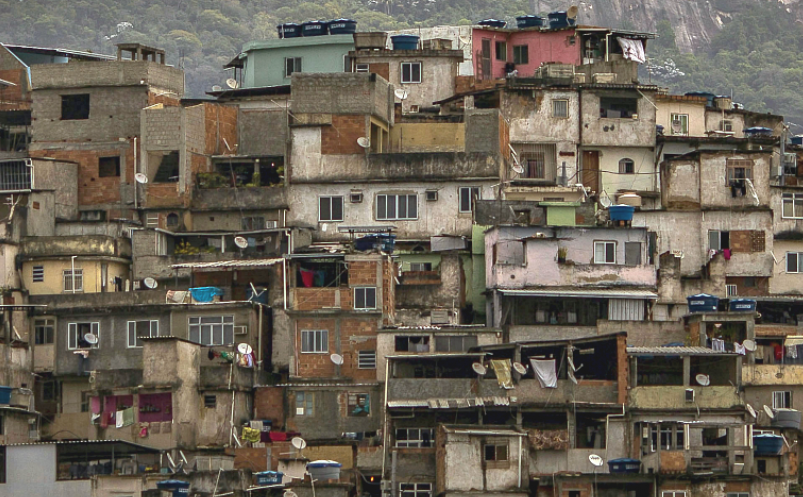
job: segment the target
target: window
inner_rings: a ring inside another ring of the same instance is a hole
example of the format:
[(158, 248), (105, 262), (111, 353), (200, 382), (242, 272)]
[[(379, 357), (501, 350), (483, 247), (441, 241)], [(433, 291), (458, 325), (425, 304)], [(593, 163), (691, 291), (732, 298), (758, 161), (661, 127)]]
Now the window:
[(327, 353), (329, 349), (328, 348), (329, 343), (328, 330), (301, 330), (301, 353)]
[(302, 61), (301, 57), (286, 57), (285, 60), (285, 78), (290, 78), (293, 72), (302, 72)]
[(489, 443), (485, 444), (484, 449), (484, 461), (508, 461), (508, 448), (507, 443)]
[(55, 324), (53, 319), (37, 319), (34, 321), (35, 345), (54, 344), (54, 336)]
[(90, 98), (89, 94), (78, 94), (74, 95), (61, 95), (61, 101), (62, 105), (61, 112), (61, 120), (84, 120), (89, 118), (90, 104)]
[(204, 395), (204, 407), (207, 408), (215, 408), (216, 406), (216, 395)]
[(720, 121), (720, 131), (727, 132), (733, 132), (733, 121), (729, 119), (724, 119)]
[(803, 219), (803, 193), (784, 193), (782, 196), (782, 218)]
[(332, 197), (319, 197), (319, 222), (338, 222), (343, 221), (343, 197), (339, 196)]
[(370, 395), (366, 393), (348, 393), (348, 403), (347, 407), (349, 416), (355, 416), (364, 417), (370, 415)]
[(100, 157), (98, 160), (98, 177), (120, 177), (120, 156), (114, 156), (112, 157)]
[(149, 162), (155, 163), (159, 164), (153, 179), (153, 183), (165, 183), (178, 182), (180, 173), (180, 158), (179, 151), (171, 151), (167, 152), (155, 152), (149, 153), (148, 158)]
[(749, 492), (727, 492), (725, 497), (750, 497)]
[(641, 242), (625, 242), (625, 265), (630, 266), (637, 266), (641, 265), (642, 246)]
[(395, 351), (408, 352), (429, 352), (430, 349), (429, 344), (429, 336), (395, 336)]
[(141, 338), (153, 338), (159, 336), (159, 324), (157, 320), (144, 320), (142, 321), (128, 321), (127, 326), (127, 347), (131, 348), (136, 347), (142, 347), (142, 343)]
[(435, 336), (435, 346), (437, 352), (465, 352), (472, 347), (476, 347), (478, 343), (476, 336)]
[(90, 407), (91, 399), (92, 395), (86, 391), (82, 391), (81, 394), (81, 401), (80, 412), (90, 412)]
[(63, 287), (65, 292), (83, 292), (83, 274), (82, 269), (77, 269), (73, 272), (72, 270), (63, 270)]
[(314, 412), (315, 394), (311, 392), (296, 392), (295, 397), (296, 410), (295, 412), (296, 416), (313, 416)]
[(0, 166), (0, 191), (6, 192), (24, 190), (30, 190), (32, 187), (33, 173), (33, 169), (28, 167), (27, 161), (21, 160), (4, 160)]
[(688, 135), (689, 131), (688, 132), (689, 116), (686, 114), (671, 114), (671, 127), (673, 135)]
[(438, 199), (438, 191), (436, 190), (426, 190), (425, 195), (426, 201), (430, 202), (439, 200)]
[(793, 252), (787, 252), (786, 257), (786, 273), (799, 273), (803, 272), (803, 253)]
[(254, 216), (250, 217), (243, 217), (241, 220), (242, 230), (246, 231), (261, 230), (265, 228), (265, 221), (264, 217), (260, 216)]
[[(0, 446), (0, 483), (6, 483), (6, 446)], [(0, 434), (3, 434), (2, 425), (2, 415), (0, 415)]]
[(726, 296), (729, 297), (733, 297), (738, 296), (738, 286), (734, 284), (726, 284)]
[(381, 194), (376, 196), (376, 216), (377, 220), (414, 220), (418, 218), (417, 211), (417, 195), (413, 194)]
[(722, 231), (711, 230), (709, 233), (709, 249), (717, 251), (730, 248), (729, 243), (730, 234), (729, 231)]
[(662, 491), (662, 497), (686, 497), (686, 492), (684, 491), (678, 491), (674, 490), (672, 491)]
[(650, 438), (644, 441), (649, 443), (649, 447), (650, 451), (655, 452), (659, 446), (661, 450), (683, 450), (685, 446), (685, 434), (683, 425), (679, 424), (650, 424)]
[(405, 62), (401, 64), (401, 83), (404, 84), (417, 83), (421, 83), (422, 66), (421, 62)]
[(400, 483), (400, 497), (430, 497), (432, 493), (432, 483)]
[(425, 447), (433, 447), (434, 443), (434, 428), (398, 428), (396, 431), (396, 447), (418, 448)]
[(360, 73), (368, 73), (369, 71), (369, 64), (359, 63), (355, 65), (355, 72)]
[(619, 161), (619, 174), (635, 174), (634, 162), (632, 159), (624, 158)]
[(354, 309), (376, 309), (376, 287), (356, 287), (354, 290)]
[(750, 179), (752, 182), (753, 174), (753, 161), (749, 159), (727, 159), (726, 167), (727, 171), (727, 181), (726, 186), (735, 187), (733, 186), (744, 187), (745, 185), (745, 179)]
[(631, 119), (637, 116), (638, 110), (637, 99), (633, 98), (620, 98), (600, 97), (600, 118), (626, 118)]
[(189, 317), (189, 340), (202, 345), (229, 345), (234, 343), (234, 316), (205, 316), (203, 317)]
[(370, 350), (372, 351), (358, 351), (358, 369), (376, 369), (376, 351)]
[(558, 118), (569, 118), (568, 109), (569, 101), (565, 99), (558, 99), (552, 101), (553, 105), (553, 109), (552, 116)]
[[(99, 322), (84, 322), (82, 323), (68, 323), (68, 329), (67, 346), (68, 350), (91, 348), (95, 349), (99, 348)], [(94, 335), (95, 343), (93, 344), (86, 340), (88, 333)]]
[(33, 266), (32, 269), (32, 280), (34, 283), (39, 282), (43, 282), (44, 280), (44, 266)]
[(166, 226), (170, 227), (174, 227), (178, 226), (179, 222), (179, 216), (175, 213), (169, 213), (166, 217)]
[(432, 263), (427, 262), (425, 263), (417, 262), (419, 263), (410, 263), (410, 271), (414, 272), (427, 271), (432, 271)]
[(363, 201), (363, 194), (360, 192), (351, 192), (350, 195), (350, 202), (353, 203), (362, 203)]
[(594, 242), (594, 264), (616, 264), (616, 242), (608, 241), (600, 241), (598, 242)]
[(529, 64), (528, 50), (528, 46), (526, 45), (513, 46), (513, 60), (514, 64), (518, 65), (523, 64)]
[(481, 189), (478, 187), (459, 187), (459, 212), (472, 212), (474, 200), (478, 200), (481, 199)]
[(495, 41), (495, 50), (496, 60), (503, 61), (507, 61), (507, 51), (506, 42), (500, 41)]
[(792, 407), (791, 396), (791, 391), (773, 391), (773, 409), (788, 409)]

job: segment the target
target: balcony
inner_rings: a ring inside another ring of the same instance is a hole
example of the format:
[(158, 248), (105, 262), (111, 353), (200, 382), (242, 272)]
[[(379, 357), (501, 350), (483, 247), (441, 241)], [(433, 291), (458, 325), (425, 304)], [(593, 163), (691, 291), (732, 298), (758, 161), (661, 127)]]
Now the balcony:
[(131, 243), (129, 239), (112, 237), (101, 235), (86, 235), (80, 236), (36, 237), (27, 237), (23, 239), (19, 251), (29, 257), (97, 256), (101, 256), (127, 258), (131, 258)]
[(403, 271), (399, 280), (400, 284), (406, 286), (441, 285), (441, 280), (440, 271), (436, 270), (429, 271)]
[(803, 384), (803, 365), (795, 364), (787, 364), (783, 365), (775, 364), (746, 364), (742, 366), (742, 384), (746, 386), (770, 386), (793, 385), (799, 385)]
[[(726, 409), (743, 406), (744, 404), (741, 396), (733, 386), (709, 386), (705, 387), (695, 386), (663, 386), (642, 386), (632, 387), (628, 394), (628, 404), (630, 408), (643, 409), (693, 409), (697, 407), (701, 409)], [(694, 402), (686, 400), (686, 390), (694, 390)]]

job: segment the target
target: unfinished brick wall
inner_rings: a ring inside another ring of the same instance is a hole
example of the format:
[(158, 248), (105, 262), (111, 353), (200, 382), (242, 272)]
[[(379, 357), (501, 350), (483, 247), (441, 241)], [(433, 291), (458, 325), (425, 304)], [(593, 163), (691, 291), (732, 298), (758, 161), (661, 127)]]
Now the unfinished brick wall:
[(340, 327), (340, 348), (344, 361), (340, 371), (341, 375), (358, 380), (376, 380), (376, 369), (359, 369), (358, 365), (359, 351), (377, 351), (377, 324), (376, 319), (355, 319), (342, 319)]
[(255, 419), (268, 420), (272, 421), (272, 428), (280, 430), (284, 428), (284, 419), (285, 415), (284, 408), (284, 387), (261, 387), (254, 390), (254, 407)]
[(373, 261), (348, 261), (348, 269), (349, 283), (353, 286), (377, 286), (377, 262)]
[(361, 137), (369, 137), (366, 115), (332, 115), (332, 125), (321, 127), (321, 153), (325, 155), (330, 154), (355, 154), (360, 155), (365, 153), (364, 149), (358, 145), (357, 139)]
[[(210, 155), (218, 155), (236, 152), (235, 146), (238, 144), (237, 129), (237, 118), (238, 114), (237, 107), (217, 104), (204, 103), (205, 119), (205, 148), (204, 153)], [(229, 153), (226, 142), (232, 150)]]
[(765, 251), (765, 234), (763, 230), (742, 230), (738, 231), (729, 231), (729, 237), (730, 247), (733, 252), (746, 253), (759, 253)]
[(141, 203), (141, 207), (154, 208), (181, 207), (189, 206), (189, 200), (179, 194), (178, 182), (173, 183), (151, 183), (147, 185), (146, 190), (145, 199), (140, 199)]
[[(335, 365), (330, 358), (330, 354), (335, 353), (337, 349), (336, 318), (325, 319), (311, 318), (300, 318), (296, 320), (295, 333), (295, 347), (298, 364), (296, 374), (301, 377), (330, 377), (335, 375)], [(302, 347), (301, 338), (303, 330), (328, 330), (328, 351), (324, 353), (301, 353)]]
[(380, 76), (387, 81), (390, 81), (389, 72), (389, 63), (373, 63), (369, 65), (369, 72), (374, 73)]
[(769, 294), (769, 277), (726, 277), (726, 285), (737, 285), (737, 294), (739, 297), (762, 296)]

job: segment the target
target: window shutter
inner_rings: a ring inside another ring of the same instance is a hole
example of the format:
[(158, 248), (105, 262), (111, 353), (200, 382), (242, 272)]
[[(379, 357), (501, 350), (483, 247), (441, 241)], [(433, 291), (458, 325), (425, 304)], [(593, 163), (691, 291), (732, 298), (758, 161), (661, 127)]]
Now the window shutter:
[(68, 348), (77, 348), (77, 323), (68, 323)]
[(798, 253), (788, 252), (786, 256), (786, 269), (787, 273), (798, 273)]

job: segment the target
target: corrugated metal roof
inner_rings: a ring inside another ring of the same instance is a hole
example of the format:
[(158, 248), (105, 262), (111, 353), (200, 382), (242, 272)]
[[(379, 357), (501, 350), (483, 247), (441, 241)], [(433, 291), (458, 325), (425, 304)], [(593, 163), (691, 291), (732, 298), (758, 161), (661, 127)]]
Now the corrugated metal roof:
[(702, 347), (645, 347), (627, 346), (627, 353), (631, 355), (739, 355), (734, 352), (720, 351), (715, 351), (712, 349)]
[(511, 397), (494, 396), (490, 397), (452, 398), (413, 399), (389, 401), (387, 403), (387, 408), (403, 408), (426, 407), (433, 409), (457, 409), (464, 408), (502, 406), (502, 407), (517, 403), (517, 397)]
[(504, 295), (521, 296), (567, 297), (595, 297), (608, 298), (631, 299), (657, 299), (657, 294), (649, 290), (621, 288), (590, 288), (586, 289), (578, 288), (567, 289), (547, 288), (542, 288), (538, 289), (502, 289), (498, 290)]
[(388, 359), (402, 359), (407, 360), (441, 358), (458, 358), (462, 357), (469, 358), (477, 358), (484, 357), (488, 353), (482, 352), (480, 353), (426, 353), (403, 355), (398, 355), (384, 356)]
[(102, 445), (121, 444), (145, 451), (157, 453), (162, 451), (159, 449), (119, 439), (115, 439), (113, 440), (60, 440), (42, 441), (7, 444), (0, 444), (0, 446), (5, 446), (9, 447), (22, 446), (49, 445)]
[(16, 84), (2, 79), (0, 79), (0, 86), (17, 86)]
[(191, 269), (234, 268), (234, 269), (241, 268), (268, 267), (283, 261), (283, 258), (273, 258), (269, 259), (235, 260), (228, 261), (208, 262), (201, 262), (174, 264), (170, 267), (174, 269), (187, 268)]
[(379, 385), (379, 382), (357, 383), (347, 383), (343, 382), (327, 383), (310, 383), (300, 382), (298, 383), (286, 383), (274, 385), (258, 385), (255, 387), (268, 387), (272, 386), (281, 387), (298, 387), (302, 388), (307, 387), (374, 387)]
[(514, 436), (523, 437), (528, 435), (512, 429), (464, 429), (446, 427), (445, 430), (458, 434), (464, 434), (481, 436), (485, 435)]

